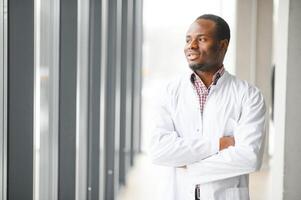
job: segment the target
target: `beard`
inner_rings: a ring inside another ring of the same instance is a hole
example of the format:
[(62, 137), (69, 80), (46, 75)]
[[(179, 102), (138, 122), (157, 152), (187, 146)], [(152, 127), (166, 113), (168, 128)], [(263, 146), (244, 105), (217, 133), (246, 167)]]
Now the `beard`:
[(192, 71), (201, 71), (205, 72), (206, 71), (210, 71), (211, 68), (212, 70), (212, 66), (206, 63), (201, 63), (203, 64), (197, 63), (195, 64), (190, 64), (189, 66)]

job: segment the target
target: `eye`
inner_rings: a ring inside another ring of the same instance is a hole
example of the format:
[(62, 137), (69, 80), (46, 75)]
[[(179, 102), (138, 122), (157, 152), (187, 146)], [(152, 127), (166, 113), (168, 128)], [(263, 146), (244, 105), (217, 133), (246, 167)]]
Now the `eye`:
[(186, 40), (186, 43), (189, 43), (190, 41), (190, 39), (188, 37)]
[(201, 42), (205, 42), (206, 40), (206, 38), (205, 37), (202, 37), (198, 38), (198, 41)]

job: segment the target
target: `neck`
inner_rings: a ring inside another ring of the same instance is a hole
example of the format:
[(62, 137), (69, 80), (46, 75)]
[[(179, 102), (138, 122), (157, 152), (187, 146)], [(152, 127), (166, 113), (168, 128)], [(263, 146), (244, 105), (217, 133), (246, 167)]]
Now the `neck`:
[(220, 67), (217, 67), (213, 69), (208, 71), (204, 71), (196, 70), (195, 72), (200, 78), (203, 82), (207, 88), (211, 85), (213, 81), (213, 77), (215, 74), (223, 65), (220, 65)]

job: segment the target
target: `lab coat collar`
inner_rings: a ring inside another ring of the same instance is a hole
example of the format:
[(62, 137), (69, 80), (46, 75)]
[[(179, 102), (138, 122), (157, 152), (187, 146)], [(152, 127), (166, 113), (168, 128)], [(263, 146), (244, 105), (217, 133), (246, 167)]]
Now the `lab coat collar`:
[[(211, 86), (211, 91), (212, 89), (214, 90), (218, 89), (224, 84), (225, 84), (226, 81), (229, 80), (229, 79), (231, 76), (227, 70), (225, 69), (223, 74), (219, 79), (216, 84)], [(193, 87), (193, 83), (191, 81), (191, 74), (193, 73), (190, 69), (185, 76), (186, 78), (184, 79), (188, 80), (186, 82)]]

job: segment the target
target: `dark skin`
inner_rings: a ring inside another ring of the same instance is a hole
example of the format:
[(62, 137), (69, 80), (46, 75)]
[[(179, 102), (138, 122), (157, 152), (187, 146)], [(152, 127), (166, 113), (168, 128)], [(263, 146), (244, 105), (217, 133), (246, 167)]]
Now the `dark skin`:
[(215, 31), (216, 27), (215, 22), (205, 19), (201, 19), (194, 22), (190, 27), (187, 32), (186, 37), (186, 44), (184, 50), (185, 55), (187, 60), (190, 67), (202, 80), (207, 87), (212, 83), (212, 79), (214, 74), (223, 66), (223, 62), (225, 54), (227, 50), (228, 44), (228, 39), (220, 40), (217, 39)]
[[(227, 39), (221, 40), (217, 39), (216, 34), (216, 25), (214, 21), (205, 19), (199, 19), (193, 23), (188, 30), (186, 36), (186, 44), (184, 50), (184, 52), (190, 68), (198, 75), (206, 86), (209, 87), (213, 81), (213, 77), (216, 72), (223, 66), (223, 62), (229, 43)], [(219, 141), (220, 144), (219, 149), (220, 151), (236, 144), (233, 136), (222, 136)], [(184, 169), (187, 166), (183, 166)]]

